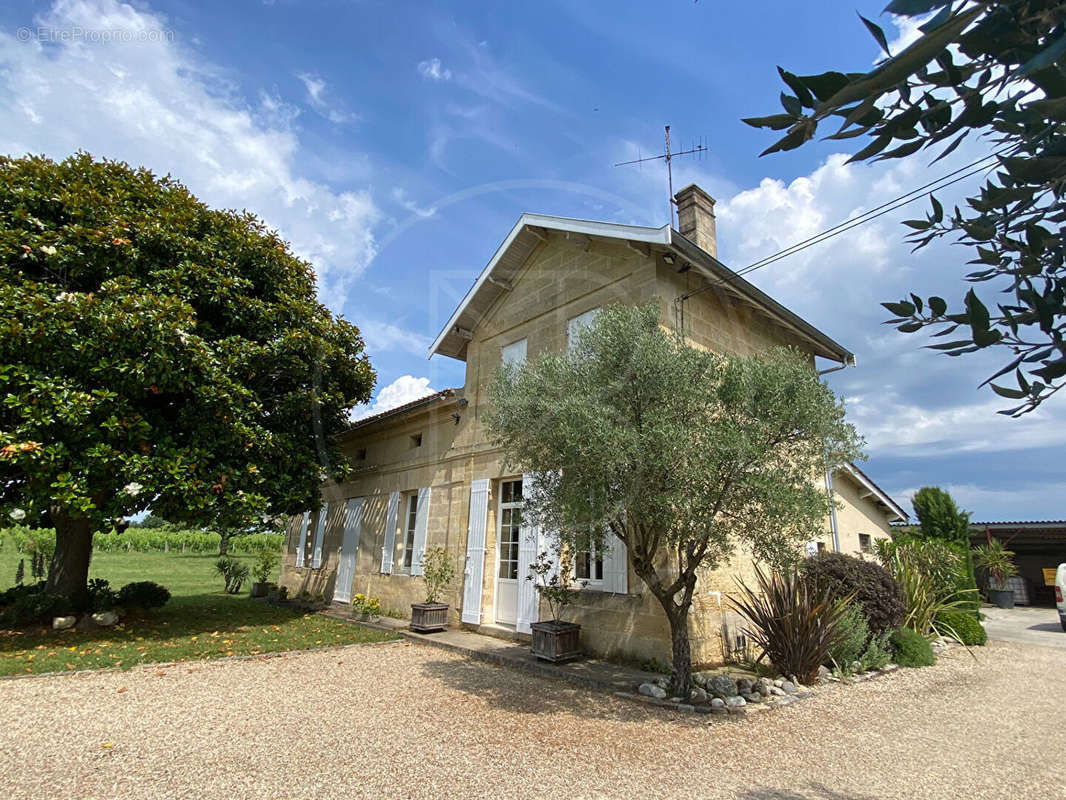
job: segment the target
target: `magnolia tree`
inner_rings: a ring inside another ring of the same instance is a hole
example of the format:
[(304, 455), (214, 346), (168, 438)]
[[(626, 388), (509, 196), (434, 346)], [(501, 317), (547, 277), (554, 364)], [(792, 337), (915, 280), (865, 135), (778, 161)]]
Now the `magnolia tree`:
[(782, 349), (755, 356), (727, 358), (690, 347), (660, 327), (657, 306), (637, 308), (618, 306), (605, 309), (568, 354), (545, 353), (521, 368), (502, 367), (491, 386), (488, 425), (512, 464), (534, 474), (535, 486), (526, 493), (526, 514), (557, 536), (560, 550), (582, 550), (601, 543), (606, 530), (626, 544), (630, 566), (662, 606), (671, 630), (675, 693), (686, 696), (691, 683), (691, 657), (687, 622), (700, 572), (723, 564), (741, 546), (758, 560), (781, 567), (795, 560), (803, 542), (824, 533), (830, 502), (816, 477), (859, 455), (859, 443), (842, 406), (801, 355)]
[(0, 437), (0, 508), (9, 518), (55, 527), (57, 536), (46, 591), (73, 596), (84, 595), (93, 533), (148, 508), (170, 521), (230, 530), (314, 506), (325, 471), (340, 463), (330, 439), (347, 424), (347, 408), (368, 400), (374, 379), (358, 330), (317, 302), (312, 267), (292, 254), (288, 245), (251, 214), (210, 210), (174, 180), (80, 153), (59, 164), (44, 158), (0, 159)]

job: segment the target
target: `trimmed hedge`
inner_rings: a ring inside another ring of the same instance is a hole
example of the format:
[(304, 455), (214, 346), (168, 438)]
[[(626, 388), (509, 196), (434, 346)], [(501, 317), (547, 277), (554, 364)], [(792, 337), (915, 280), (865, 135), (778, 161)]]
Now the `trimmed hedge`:
[(890, 642), (896, 663), (902, 667), (923, 667), (935, 665), (936, 659), (929, 641), (919, 634), (908, 628), (899, 628), (891, 633)]
[(0, 628), (15, 628), (37, 623), (46, 624), (51, 622), (53, 617), (66, 615), (72, 610), (70, 602), (66, 597), (44, 593), (44, 581), (37, 583), (12, 587), (0, 594), (0, 606), (4, 606), (0, 619)]
[(934, 620), (934, 627), (939, 634), (956, 638), (963, 644), (969, 646), (983, 646), (987, 641), (987, 634), (983, 626), (972, 614), (960, 611), (942, 611), (937, 614)]
[(117, 605), (127, 608), (134, 608), (146, 610), (157, 608), (166, 604), (171, 596), (169, 590), (157, 583), (150, 581), (140, 581), (126, 584), (118, 592), (115, 601)]
[(898, 583), (885, 568), (875, 563), (840, 553), (824, 552), (803, 560), (803, 570), (818, 588), (829, 591), (834, 600), (853, 595), (853, 601), (860, 606), (868, 624), (871, 634), (877, 635), (898, 627), (905, 619), (906, 607), (902, 591)]
[(65, 596), (44, 593), (45, 582), (14, 586), (0, 593), (0, 629), (12, 629), (34, 624), (50, 624), (53, 618), (79, 612), (96, 612), (120, 608), (127, 610), (147, 611), (164, 605), (170, 598), (170, 593), (165, 587), (150, 581), (135, 582), (124, 585), (116, 594), (110, 587), (108, 581), (101, 579), (91, 579), (89, 583), (89, 603), (78, 608)]

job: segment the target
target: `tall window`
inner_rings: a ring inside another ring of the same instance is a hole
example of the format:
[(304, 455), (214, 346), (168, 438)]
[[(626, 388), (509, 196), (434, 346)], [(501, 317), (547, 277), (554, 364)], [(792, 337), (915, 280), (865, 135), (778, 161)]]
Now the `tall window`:
[(512, 480), (501, 482), (499, 510), (499, 555), (498, 578), (512, 580), (518, 579), (518, 556), (520, 536), (522, 496), (522, 480)]
[(603, 549), (591, 543), (589, 549), (576, 551), (574, 565), (575, 579), (594, 583), (603, 581)]
[(871, 553), (873, 549), (872, 542), (872, 536), (868, 534), (859, 533), (858, 536), (860, 552), (865, 553)]
[(412, 493), (408, 499), (405, 530), (403, 564), (404, 568), (410, 569), (412, 565), (416, 523), (417, 517), (417, 493)]

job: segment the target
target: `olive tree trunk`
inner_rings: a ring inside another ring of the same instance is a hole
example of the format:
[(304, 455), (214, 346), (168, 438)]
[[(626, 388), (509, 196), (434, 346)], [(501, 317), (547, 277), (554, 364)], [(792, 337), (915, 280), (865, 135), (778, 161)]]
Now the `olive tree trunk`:
[(687, 701), (692, 687), (692, 664), (688, 620), (696, 582), (695, 569), (691, 561), (669, 585), (664, 585), (660, 576), (652, 563), (653, 559), (647, 554), (630, 559), (634, 570), (655, 596), (662, 607), (670, 627), (673, 674), (671, 689), (674, 695)]
[(81, 517), (71, 517), (61, 512), (51, 514), (56, 532), (56, 545), (45, 587), (45, 593), (68, 596), (76, 606), (83, 604), (88, 598), (87, 582), (92, 550), (93, 533), (88, 519)]

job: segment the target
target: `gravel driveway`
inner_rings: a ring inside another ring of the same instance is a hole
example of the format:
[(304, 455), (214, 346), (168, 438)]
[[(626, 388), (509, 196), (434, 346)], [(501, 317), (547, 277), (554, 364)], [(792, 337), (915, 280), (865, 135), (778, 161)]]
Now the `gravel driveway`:
[(1062, 747), (1057, 735), (1066, 703), (1066, 666), (1061, 650), (998, 643), (979, 650), (977, 660), (957, 649), (931, 669), (902, 671), (870, 682), (825, 692), (789, 708), (744, 720), (665, 712), (404, 642), (266, 659), (0, 681), (0, 784), (4, 798), (102, 798), (521, 797), (635, 797), (742, 798), (746, 800), (866, 800), (870, 798), (1066, 798)]

